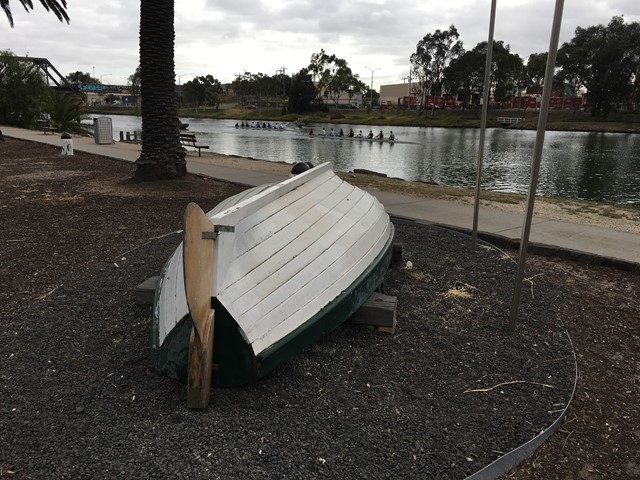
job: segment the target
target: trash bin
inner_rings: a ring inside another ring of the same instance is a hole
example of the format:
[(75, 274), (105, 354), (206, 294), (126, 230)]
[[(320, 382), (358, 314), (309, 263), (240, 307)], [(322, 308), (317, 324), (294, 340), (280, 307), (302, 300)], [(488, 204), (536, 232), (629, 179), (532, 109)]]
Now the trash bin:
[(96, 144), (110, 144), (114, 143), (113, 134), (112, 119), (108, 117), (100, 117), (94, 119), (94, 138)]
[(61, 145), (62, 149), (61, 154), (64, 155), (74, 155), (73, 146), (73, 142), (72, 138), (70, 134), (66, 132), (63, 132), (61, 136)]

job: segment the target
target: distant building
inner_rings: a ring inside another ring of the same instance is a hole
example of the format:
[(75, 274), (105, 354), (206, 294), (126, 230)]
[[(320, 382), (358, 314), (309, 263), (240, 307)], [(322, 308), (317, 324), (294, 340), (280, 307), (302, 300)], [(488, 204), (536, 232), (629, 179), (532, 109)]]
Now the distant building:
[(415, 95), (411, 91), (412, 83), (406, 82), (407, 83), (389, 84), (380, 86), (380, 104), (387, 106), (396, 106), (403, 105), (408, 106), (417, 104)]

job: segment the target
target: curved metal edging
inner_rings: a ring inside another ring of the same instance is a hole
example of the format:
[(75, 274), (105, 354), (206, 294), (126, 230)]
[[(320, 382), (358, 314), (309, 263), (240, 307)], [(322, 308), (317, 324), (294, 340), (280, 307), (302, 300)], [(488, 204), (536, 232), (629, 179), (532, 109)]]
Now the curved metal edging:
[(529, 441), (500, 457), (490, 464), (465, 479), (466, 480), (493, 480), (507, 473), (520, 464), (541, 446), (558, 428), (567, 414), (568, 410), (575, 395), (577, 386), (578, 368), (574, 345), (568, 332), (565, 326), (565, 332), (570, 343), (573, 354), (575, 370), (575, 376), (573, 390), (567, 405), (560, 416), (551, 424), (551, 426)]
[[(529, 441), (505, 454), (475, 473), (465, 478), (465, 480), (493, 480), (507, 473), (520, 464), (541, 446), (557, 429), (561, 424), (567, 413), (576, 392), (578, 375), (578, 365), (574, 346), (566, 326), (565, 327), (565, 332), (570, 344), (574, 362), (574, 372), (575, 370), (573, 390), (565, 408), (555, 421), (545, 430)], [(436, 229), (446, 230), (452, 233), (467, 237), (471, 237), (468, 233), (442, 225), (419, 222), (414, 221), (416, 220), (393, 216), (392, 221), (425, 226)], [(500, 252), (503, 252), (498, 247), (485, 240), (478, 240), (482, 243)]]
[[(465, 480), (493, 480), (507, 473), (519, 465), (532, 454), (556, 431), (563, 421), (566, 416), (576, 391), (578, 375), (578, 365), (574, 346), (565, 324), (565, 333), (570, 344), (574, 362), (574, 383), (571, 395), (565, 408), (555, 421), (545, 430), (531, 440), (505, 454), (494, 461), (477, 472), (466, 478)], [(499, 248), (484, 240), (479, 241), (503, 253)], [(468, 236), (466, 233), (458, 232), (463, 235)]]

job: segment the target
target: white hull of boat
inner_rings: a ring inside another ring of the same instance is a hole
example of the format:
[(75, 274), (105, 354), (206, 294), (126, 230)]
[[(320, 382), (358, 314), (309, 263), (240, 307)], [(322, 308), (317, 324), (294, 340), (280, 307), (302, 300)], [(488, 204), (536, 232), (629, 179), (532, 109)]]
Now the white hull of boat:
[[(212, 303), (216, 312), (216, 328), (214, 354), (214, 383), (220, 385), (237, 384), (257, 378), (345, 320), (381, 282), (390, 258), (393, 227), (383, 206), (371, 195), (345, 182), (335, 175), (327, 163), (278, 184), (258, 187), (225, 201), (206, 215), (215, 227)], [(189, 313), (184, 288), (182, 244), (168, 262), (159, 281), (154, 309), (154, 345), (156, 367), (173, 377), (183, 379), (184, 367), (180, 351), (184, 349), (184, 332), (176, 336), (176, 330), (189, 328)], [(240, 356), (229, 348), (230, 337), (236, 337), (234, 349), (246, 351)], [(331, 312), (334, 301), (338, 306), (327, 321), (318, 312)], [(229, 363), (249, 363), (243, 367)]]

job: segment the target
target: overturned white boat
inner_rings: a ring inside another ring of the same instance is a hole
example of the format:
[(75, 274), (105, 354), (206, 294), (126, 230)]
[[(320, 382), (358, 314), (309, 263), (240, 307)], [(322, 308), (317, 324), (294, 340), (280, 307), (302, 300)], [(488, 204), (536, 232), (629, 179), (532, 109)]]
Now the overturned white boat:
[[(326, 163), (277, 184), (256, 187), (226, 200), (195, 222), (196, 227), (189, 227), (191, 214), (200, 209), (192, 203), (188, 209), (185, 233), (186, 245), (204, 244), (204, 260), (191, 258), (183, 257), (183, 243), (178, 247), (165, 266), (157, 286), (153, 316), (153, 364), (162, 373), (185, 382), (190, 378), (190, 336), (203, 337), (210, 335), (204, 326), (210, 317), (212, 329), (212, 375), (214, 384), (220, 386), (237, 385), (256, 380), (329, 332), (346, 320), (382, 283), (391, 258), (394, 229), (384, 208), (372, 195), (340, 179)], [(185, 280), (189, 291), (191, 283), (204, 291), (200, 302), (205, 312), (196, 314), (185, 290)], [(188, 228), (195, 228), (196, 232), (189, 237)], [(199, 322), (191, 319), (199, 316), (204, 318)]]

